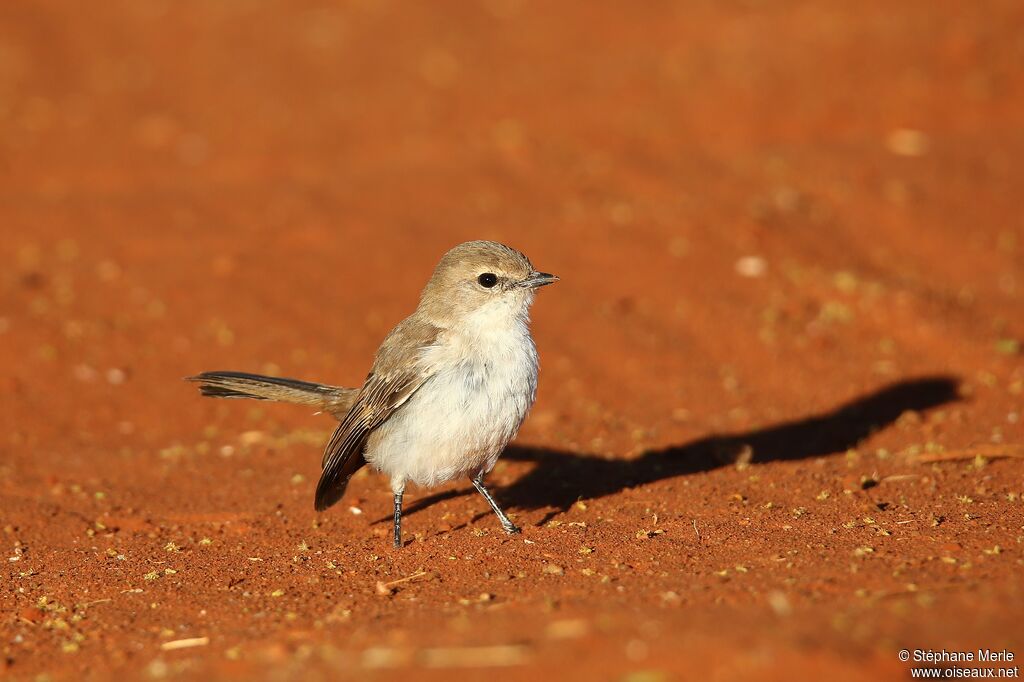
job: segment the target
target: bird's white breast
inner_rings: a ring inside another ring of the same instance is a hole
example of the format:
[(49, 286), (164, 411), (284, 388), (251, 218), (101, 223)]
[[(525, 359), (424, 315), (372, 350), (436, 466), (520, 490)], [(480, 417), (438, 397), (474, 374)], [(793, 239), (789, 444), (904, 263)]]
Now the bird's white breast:
[(398, 491), (408, 480), (429, 487), (457, 477), (489, 471), (508, 442), (514, 436), (534, 401), (537, 383), (538, 357), (525, 317), (509, 317), (499, 310), (470, 320), (456, 331), (449, 330), (441, 334), (435, 344), (423, 351), (423, 365), (432, 369), (431, 376), (412, 397), (369, 437), (365, 454), (368, 462), (392, 478), (392, 487)]

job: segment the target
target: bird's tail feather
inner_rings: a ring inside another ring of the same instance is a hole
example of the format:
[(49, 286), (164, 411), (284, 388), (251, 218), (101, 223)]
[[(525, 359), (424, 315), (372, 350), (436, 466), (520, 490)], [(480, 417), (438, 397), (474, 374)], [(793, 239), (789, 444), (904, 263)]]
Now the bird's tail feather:
[(260, 400), (267, 400), (314, 406), (330, 413), (340, 419), (347, 413), (355, 399), (356, 389), (346, 388), (292, 379), (229, 371), (204, 372), (185, 380), (199, 384), (201, 395), (220, 398), (244, 398)]

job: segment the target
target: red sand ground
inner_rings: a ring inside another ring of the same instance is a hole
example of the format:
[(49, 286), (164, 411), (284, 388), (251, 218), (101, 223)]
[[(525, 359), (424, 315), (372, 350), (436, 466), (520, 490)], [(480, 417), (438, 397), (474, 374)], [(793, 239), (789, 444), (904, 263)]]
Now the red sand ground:
[[(492, 0), (470, 3), (125, 2), (0, 4), (0, 324), (0, 496), (4, 547), (0, 668), (13, 677), (265, 677), (275, 679), (506, 677), (517, 679), (906, 679), (899, 648), (1008, 648), (1023, 657), (1021, 564), (1024, 539), (1021, 308), (1024, 279), (1024, 5), (1018, 2), (823, 3), (819, 2), (550, 3)], [(511, 242), (564, 281), (540, 292), (533, 319), (543, 366), (537, 407), (491, 479), (525, 533), (510, 539), (466, 483), (407, 494), (409, 546), (390, 549), (386, 482), (361, 474), (339, 507), (316, 515), (311, 500), (330, 420), (293, 407), (202, 399), (179, 378), (204, 369), (237, 368), (356, 385), (386, 330), (410, 311), (437, 256), (470, 237)], [(202, 637), (192, 648), (165, 650), (164, 645)]]

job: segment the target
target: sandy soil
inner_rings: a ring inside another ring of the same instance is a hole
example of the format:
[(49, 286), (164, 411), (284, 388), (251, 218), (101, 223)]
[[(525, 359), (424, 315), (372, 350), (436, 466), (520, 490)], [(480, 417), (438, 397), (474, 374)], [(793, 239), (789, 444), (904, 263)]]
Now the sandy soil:
[[(1024, 288), (1024, 5), (1016, 1), (557, 3), (499, 0), (459, 3), (168, 2), (0, 3), (0, 522), (5, 560), (0, 585), (0, 671), (17, 678), (199, 677), (295, 679), (479, 679), (906, 679), (898, 649), (1006, 648), (1024, 657), (1022, 570), (1024, 542), (1022, 295)], [(301, 408), (202, 399), (180, 377), (207, 369), (239, 369), (356, 385), (384, 333), (410, 310), (438, 255), (470, 237), (508, 241), (564, 280), (539, 294), (533, 321), (543, 367), (536, 409), (491, 478), (525, 535), (508, 538), (467, 483), (407, 494), (406, 548), (390, 549), (386, 481), (360, 474), (341, 505), (322, 515), (311, 509), (321, 449), (332, 423)]]

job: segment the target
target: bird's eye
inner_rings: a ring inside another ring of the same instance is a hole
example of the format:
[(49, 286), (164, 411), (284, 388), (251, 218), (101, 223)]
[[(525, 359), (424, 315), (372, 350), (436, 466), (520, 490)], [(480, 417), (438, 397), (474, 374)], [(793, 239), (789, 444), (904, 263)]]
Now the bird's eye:
[(487, 288), (492, 288), (496, 285), (498, 278), (494, 273), (483, 273), (477, 278), (478, 282), (482, 287)]

